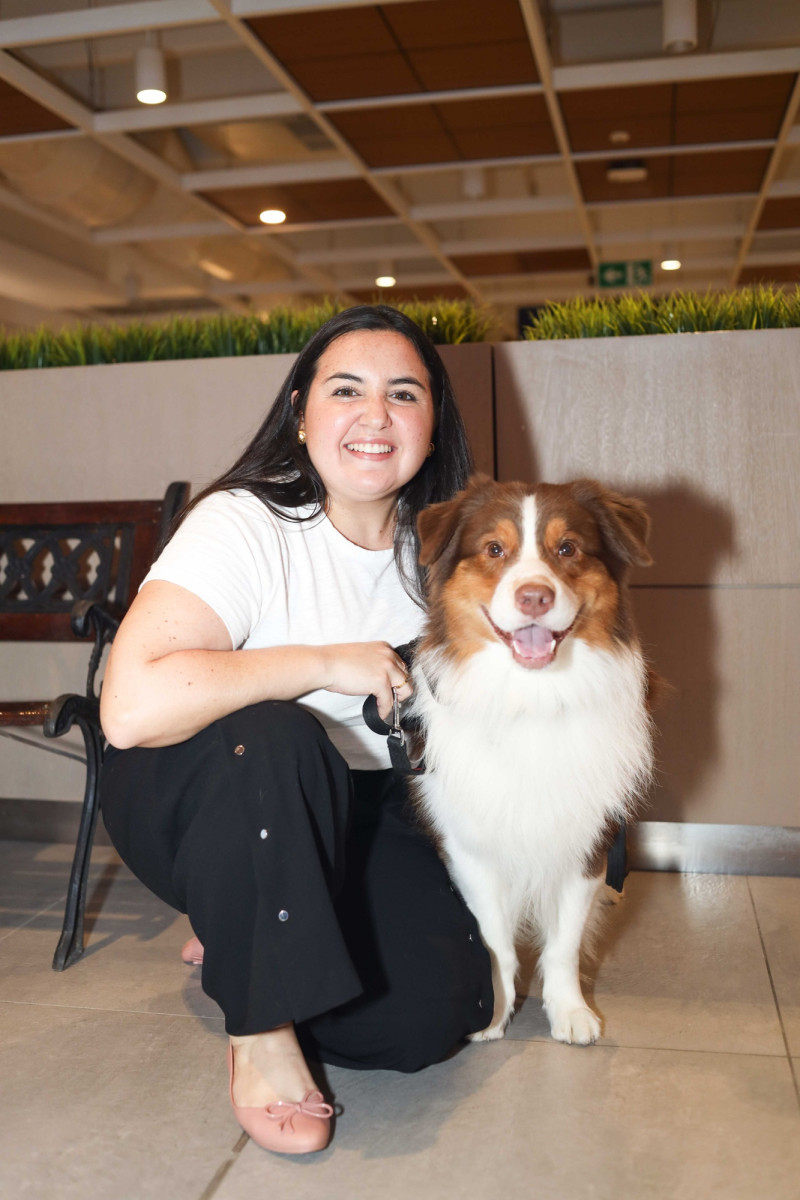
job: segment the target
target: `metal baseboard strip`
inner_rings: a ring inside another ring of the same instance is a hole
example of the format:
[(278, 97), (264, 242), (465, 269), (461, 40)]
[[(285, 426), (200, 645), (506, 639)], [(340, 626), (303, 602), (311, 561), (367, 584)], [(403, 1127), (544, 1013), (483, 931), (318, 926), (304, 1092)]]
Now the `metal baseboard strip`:
[[(800, 876), (800, 828), (667, 822), (640, 822), (629, 830), (629, 865), (634, 870), (667, 871), (692, 873)], [(0, 798), (0, 839), (75, 844), (81, 807), (77, 802)], [(105, 829), (99, 820), (96, 835), (97, 844), (110, 845)]]
[(629, 832), (629, 864), (632, 869), (692, 873), (800, 876), (800, 828), (787, 827), (659, 822), (641, 822)]

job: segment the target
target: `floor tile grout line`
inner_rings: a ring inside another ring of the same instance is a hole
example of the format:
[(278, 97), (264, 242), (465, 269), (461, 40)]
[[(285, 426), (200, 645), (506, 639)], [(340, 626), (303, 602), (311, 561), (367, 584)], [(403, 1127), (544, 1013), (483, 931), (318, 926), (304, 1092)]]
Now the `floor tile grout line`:
[(198, 1198), (198, 1200), (213, 1200), (221, 1185), (231, 1169), (235, 1164), (244, 1147), (249, 1140), (248, 1135), (243, 1132), (234, 1146), (229, 1157), (217, 1170)]
[[(576, 1050), (616, 1051), (679, 1054), (692, 1054), (740, 1058), (763, 1059), (770, 1061), (785, 1058), (785, 1046), (783, 1052), (770, 1053), (763, 1051), (739, 1051), (735, 1049), (718, 1049), (698, 1047), (654, 1046), (642, 1044), (625, 1044), (604, 1042), (600, 1041), (587, 1046), (574, 1045)], [(533, 1036), (529, 1038), (506, 1038), (506, 1044), (537, 1044), (556, 1048), (561, 1045), (567, 1045), (547, 1036)]]
[(39, 917), (57, 907), (63, 906), (66, 901), (66, 891), (50, 904), (40, 909), (26, 920), (20, 924), (11, 929), (0, 937), (0, 945), (21, 930), (25, 928)]
[(113, 1008), (75, 1004), (58, 1004), (32, 1000), (17, 1000), (0, 997), (0, 1005), (5, 1004), (34, 1007), (46, 1009), (54, 1009), (85, 1012), (90, 1013), (101, 1013), (135, 1015), (184, 1019), (188, 1020), (213, 1021), (224, 1022), (224, 1016), (205, 1016), (186, 1012), (182, 1013), (122, 1008)]
[[(153, 1017), (175, 1018), (205, 1022), (224, 1022), (224, 1016), (203, 1016), (193, 1013), (183, 1013), (121, 1008), (92, 1007), (83, 1005), (54, 1004), (31, 1000), (17, 1000), (0, 997), (0, 1005), (26, 1006), (46, 1009)], [(698, 1054), (716, 1056), (744, 1057), (754, 1059), (774, 1060), (785, 1056), (786, 1044), (782, 1055), (756, 1051), (740, 1051), (733, 1049), (714, 1049), (699, 1047), (655, 1046), (613, 1043), (595, 1043), (592, 1048), (599, 1051), (657, 1052), (675, 1054)], [(534, 1036), (527, 1038), (507, 1038), (504, 1044), (536, 1044), (556, 1049), (563, 1044), (547, 1036)], [(590, 1047), (577, 1047), (587, 1051)]]
[(746, 875), (746, 882), (759, 938), (761, 943), (762, 951), (774, 1002), (786, 1056), (798, 1105), (800, 1108), (800, 1089), (793, 1059), (791, 1052), (770, 964), (755, 900), (750, 883), (750, 877)]

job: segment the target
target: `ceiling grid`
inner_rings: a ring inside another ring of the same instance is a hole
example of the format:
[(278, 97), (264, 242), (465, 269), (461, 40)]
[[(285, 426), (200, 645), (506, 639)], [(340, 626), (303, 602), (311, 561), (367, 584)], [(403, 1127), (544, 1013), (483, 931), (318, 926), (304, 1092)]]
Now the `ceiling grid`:
[[(652, 263), (652, 289), (725, 287), (753, 281), (800, 282), (800, 6), (790, 0), (698, 0), (698, 48), (687, 54), (666, 54), (661, 45), (662, 0), (179, 0), (0, 0), (0, 324), (25, 326), (37, 313), (43, 320), (131, 318), (166, 311), (258, 310), (335, 295), (348, 299), (468, 296), (494, 306), (503, 329), (513, 337), (517, 308), (597, 291), (599, 264), (608, 260)], [(168, 99), (154, 108), (135, 103), (135, 56), (147, 33), (158, 38), (167, 63)], [(658, 265), (668, 246), (684, 262), (680, 272), (667, 276)], [(283, 210), (287, 220), (268, 229), (258, 218), (265, 207)], [(376, 292), (378, 274), (395, 275), (397, 287)], [(47, 284), (47, 262), (63, 285)], [(67, 276), (82, 285), (71, 295)]]

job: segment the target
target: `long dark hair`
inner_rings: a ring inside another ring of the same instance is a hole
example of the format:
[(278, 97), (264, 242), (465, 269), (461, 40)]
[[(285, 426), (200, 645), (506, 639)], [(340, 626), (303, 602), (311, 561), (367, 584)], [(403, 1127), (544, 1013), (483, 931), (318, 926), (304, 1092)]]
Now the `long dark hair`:
[[(433, 343), (417, 325), (398, 310), (384, 305), (361, 305), (341, 311), (322, 326), (300, 352), (264, 422), (232, 467), (206, 487), (184, 510), (177, 523), (203, 499), (216, 492), (237, 488), (248, 489), (282, 519), (304, 520), (325, 510), (327, 490), (296, 435), (321, 355), (339, 337), (355, 331), (388, 331), (400, 334), (413, 345), (428, 371), (434, 407), (434, 452), (399, 493), (394, 544), (395, 561), (404, 587), (419, 604), (425, 595), (425, 575), (418, 562), (419, 542), (416, 525), (419, 513), (430, 504), (447, 499), (463, 488), (473, 465), (469, 445), (447, 371)], [(294, 517), (287, 510), (313, 505), (313, 513)]]

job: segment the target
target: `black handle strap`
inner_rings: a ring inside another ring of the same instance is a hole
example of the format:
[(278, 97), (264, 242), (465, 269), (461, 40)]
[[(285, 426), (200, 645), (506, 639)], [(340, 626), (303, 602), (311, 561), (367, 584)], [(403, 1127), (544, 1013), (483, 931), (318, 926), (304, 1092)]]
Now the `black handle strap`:
[[(405, 733), (417, 729), (417, 724), (409, 721), (389, 724), (382, 720), (378, 711), (377, 698), (371, 694), (365, 700), (362, 710), (363, 718), (370, 730), (386, 738), (392, 767), (397, 773), (407, 775), (418, 775), (425, 771), (424, 760), (413, 766), (407, 752)], [(401, 657), (409, 673), (412, 667), (414, 652), (417, 642), (413, 641), (394, 648), (396, 653)]]
[(626, 825), (624, 817), (620, 822), (616, 835), (607, 855), (607, 861), (606, 884), (618, 892), (622, 892), (625, 879), (628, 873), (627, 858)]

